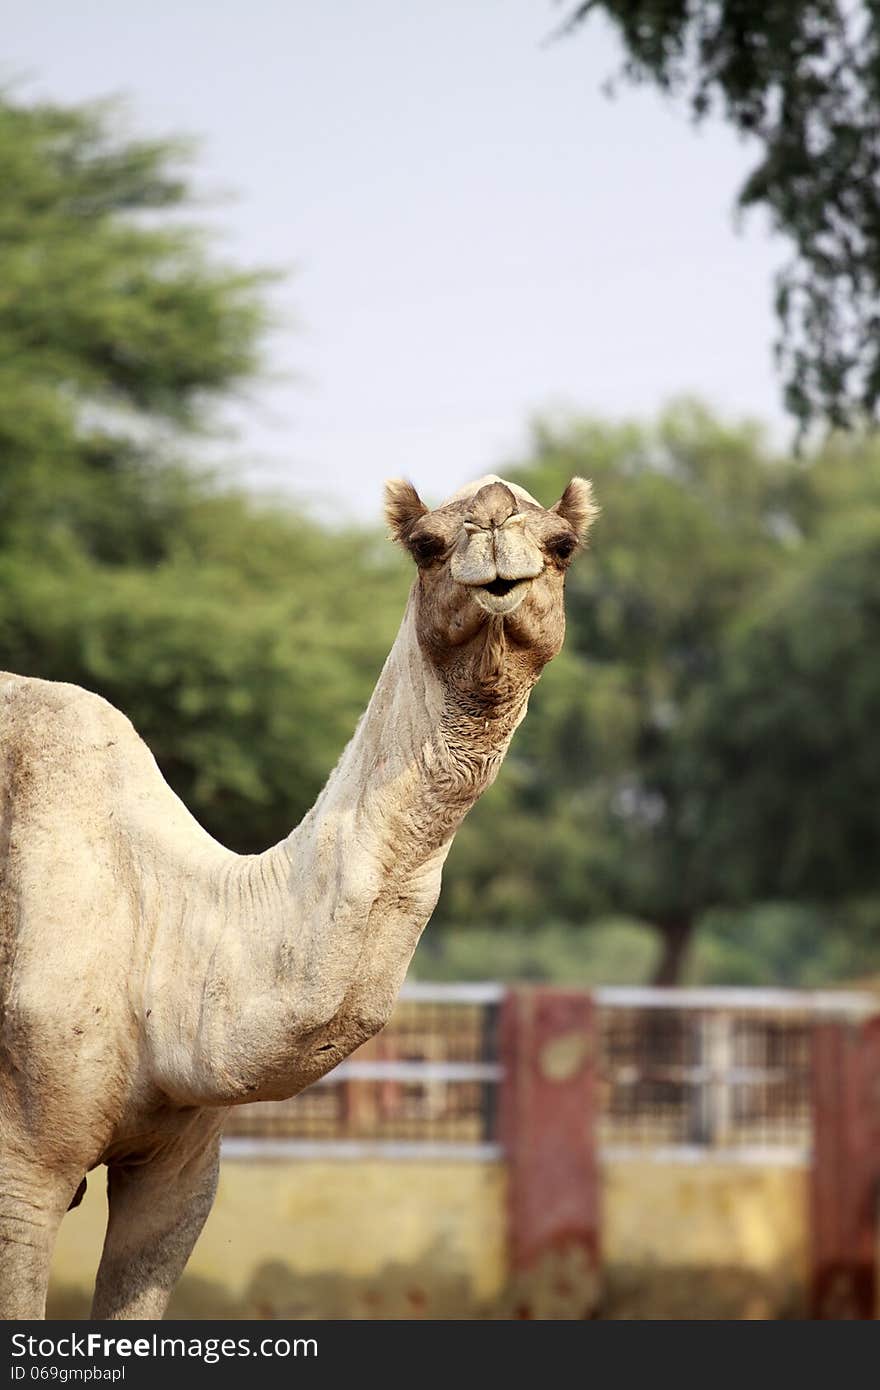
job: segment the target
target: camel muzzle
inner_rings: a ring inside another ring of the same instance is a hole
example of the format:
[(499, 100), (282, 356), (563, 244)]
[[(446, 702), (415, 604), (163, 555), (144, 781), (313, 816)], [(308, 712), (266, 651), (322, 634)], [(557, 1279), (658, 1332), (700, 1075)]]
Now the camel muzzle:
[(528, 532), (525, 513), (514, 512), (500, 522), (465, 518), (461, 535), (450, 560), (450, 576), (459, 583), (479, 589), (492, 599), (508, 598), (518, 586), (526, 584), (541, 573), (544, 567), (544, 558), (539, 546)]

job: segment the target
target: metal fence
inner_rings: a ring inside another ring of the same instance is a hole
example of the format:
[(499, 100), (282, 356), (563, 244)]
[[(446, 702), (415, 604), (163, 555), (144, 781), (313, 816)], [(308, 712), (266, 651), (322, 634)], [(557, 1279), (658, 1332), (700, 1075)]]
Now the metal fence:
[(357, 1157), (377, 1153), (385, 1156), (491, 1158), (501, 1155), (497, 1139), (497, 1095), (502, 1074), (498, 1043), (498, 1016), (504, 988), (495, 984), (431, 985), (407, 985), (386, 1028), (325, 1077), (293, 1100), (241, 1106), (232, 1111), (226, 1129), (226, 1154), (297, 1153), (301, 1156)]
[[(599, 1095), (596, 1122), (603, 1161), (639, 1157), (677, 1160), (723, 1158), (747, 1162), (800, 1163), (808, 1158), (811, 1140), (810, 1068), (812, 1030), (818, 1018), (863, 1016), (877, 1008), (872, 997), (848, 993), (739, 989), (681, 990), (607, 987), (596, 991)], [(499, 1052), (498, 1021), (505, 988), (495, 985), (413, 985), (406, 987), (386, 1029), (325, 1078), (291, 1101), (241, 1106), (232, 1111), (226, 1132), (225, 1154), (324, 1156), (501, 1157), (497, 1103), (504, 1070)]]
[(800, 1163), (808, 1157), (812, 1134), (811, 1093), (812, 1035), (819, 1018), (861, 1016), (874, 1006), (866, 997), (847, 993), (744, 989), (667, 990), (651, 989), (608, 989), (597, 991), (600, 1063), (599, 1140), (606, 1161), (637, 1156), (703, 1159), (713, 1157), (755, 1162)]

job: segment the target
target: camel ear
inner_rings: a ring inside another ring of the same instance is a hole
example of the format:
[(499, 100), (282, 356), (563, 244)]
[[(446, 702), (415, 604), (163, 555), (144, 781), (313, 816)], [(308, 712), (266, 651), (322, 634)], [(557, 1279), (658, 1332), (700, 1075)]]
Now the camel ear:
[(420, 518), (428, 513), (428, 507), (422, 502), (413, 486), (408, 480), (395, 479), (385, 482), (385, 514), (389, 527), (391, 539), (406, 546), (414, 528)]
[(576, 476), (571, 479), (562, 496), (549, 510), (559, 515), (571, 525), (579, 540), (583, 541), (600, 509), (595, 501), (591, 481)]

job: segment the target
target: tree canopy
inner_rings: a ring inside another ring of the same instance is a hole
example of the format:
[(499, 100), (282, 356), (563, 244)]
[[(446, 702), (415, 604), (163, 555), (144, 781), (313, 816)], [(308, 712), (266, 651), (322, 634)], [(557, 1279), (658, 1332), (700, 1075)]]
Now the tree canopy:
[(0, 101), (0, 240), (4, 267), (0, 318), (0, 664), (27, 673), (79, 683), (104, 695), (129, 715), (155, 752), (169, 781), (213, 834), (240, 850), (259, 850), (286, 833), (314, 798), (359, 714), (394, 632), (395, 599), (404, 588), (401, 563), (369, 536), (331, 533), (280, 504), (252, 501), (220, 485), (191, 462), (191, 441), (212, 425), (212, 405), (254, 378), (260, 367), (261, 339), (270, 317), (263, 290), (272, 276), (224, 265), (213, 256), (207, 235), (187, 221), (192, 205), (183, 146), (127, 138), (119, 110), (109, 104), (72, 108), (18, 104)]
[(761, 903), (799, 903), (810, 913), (880, 894), (880, 861), (867, 848), (880, 839), (880, 808), (869, 787), (880, 785), (876, 625), (877, 524), (880, 448), (864, 442), (835, 442), (823, 453), (796, 459), (777, 456), (755, 427), (725, 427), (700, 406), (684, 401), (648, 427), (579, 419), (537, 425), (530, 454), (515, 476), (541, 498), (555, 495), (573, 472), (592, 477), (603, 508), (589, 552), (572, 567), (567, 586), (568, 633), (564, 653), (546, 672), (512, 751), (497, 798), (476, 808), (460, 832), (439, 911), (450, 918), (507, 925), (623, 915), (659, 928), (665, 946), (656, 974), (664, 982), (680, 976), (697, 924), (724, 909), (743, 911)]
[[(880, 536), (880, 473), (874, 460), (874, 496), (833, 518), (801, 556), (743, 616), (730, 638), (718, 686), (700, 702), (685, 735), (708, 754), (688, 769), (695, 815), (702, 827), (699, 875), (713, 875), (726, 902), (746, 902), (761, 898), (807, 898), (825, 904), (880, 891), (878, 862), (880, 754), (877, 720), (880, 702)], [(724, 816), (713, 814), (712, 807), (724, 802)]]
[(741, 208), (762, 207), (791, 248), (791, 257), (778, 276), (775, 299), (780, 328), (777, 350), (783, 373), (787, 406), (804, 428), (817, 420), (844, 427), (876, 420), (880, 411), (880, 5), (870, 0), (591, 0), (567, 6), (565, 31), (579, 30), (597, 11), (605, 14), (619, 33), (625, 52), (624, 77), (686, 98), (697, 122), (718, 112), (757, 148), (757, 159), (737, 198)]

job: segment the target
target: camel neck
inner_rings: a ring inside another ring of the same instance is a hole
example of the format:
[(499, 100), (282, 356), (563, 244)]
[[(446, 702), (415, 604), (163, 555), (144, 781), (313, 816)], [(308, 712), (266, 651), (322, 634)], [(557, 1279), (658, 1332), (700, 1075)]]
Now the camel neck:
[(491, 719), (468, 712), (466, 705), (440, 677), (419, 644), (415, 626), (415, 606), (412, 594), (401, 627), (358, 728), (312, 809), (284, 843), (293, 869), (298, 864), (322, 880), (336, 855), (349, 866), (341, 875), (349, 880), (359, 864), (370, 865), (369, 880), (405, 879), (436, 863), (438, 871), (453, 836), (468, 809), (495, 778), (515, 728), (525, 713), (528, 690), (493, 712)]
[[(219, 890), (223, 931), (210, 956), (195, 1033), (198, 1040), (187, 1086), (204, 1104), (290, 1096), (338, 1063), (387, 1020), (418, 941), (439, 896), (441, 872), (451, 841), (467, 810), (494, 779), (517, 723), (525, 713), (528, 690), (494, 710), (494, 718), (479, 718), (439, 676), (417, 643), (412, 596), (402, 626), (355, 734), (311, 811), (285, 841), (261, 856), (247, 857), (227, 866)], [(246, 998), (231, 1037), (227, 1010), (212, 1003), (229, 997), (233, 989)]]
[(314, 807), (283, 844), (270, 851), (274, 879), (284, 870), (288, 908), (283, 928), (291, 987), (309, 996), (305, 1012), (317, 1019), (347, 1017), (345, 1052), (387, 1018), (421, 934), (437, 902), (443, 865), (455, 833), (469, 808), (495, 778), (515, 728), (525, 713), (528, 690), (495, 711), (493, 719), (471, 715), (434, 669), (417, 640), (412, 594), (401, 627), (361, 722)]

